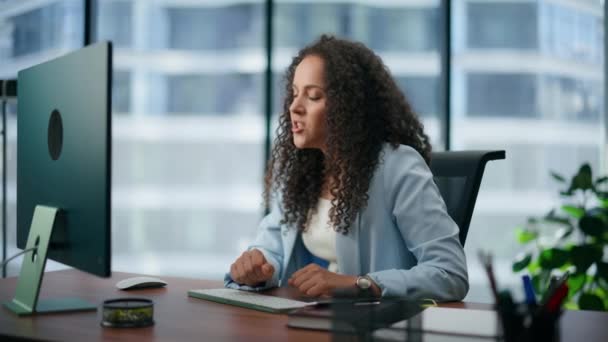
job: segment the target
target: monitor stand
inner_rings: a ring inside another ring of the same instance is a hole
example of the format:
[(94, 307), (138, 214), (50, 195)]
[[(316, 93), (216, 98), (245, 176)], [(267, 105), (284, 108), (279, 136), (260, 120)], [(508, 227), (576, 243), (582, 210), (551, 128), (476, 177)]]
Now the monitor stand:
[(9, 302), (3, 302), (4, 306), (19, 316), (56, 312), (96, 310), (97, 306), (78, 298), (67, 298), (39, 299), (39, 292), (47, 257), (48, 248), (55, 223), (58, 221), (58, 215), (60, 209), (41, 205), (37, 205), (34, 212), (33, 218), (28, 237), (26, 249), (34, 247), (38, 249), (26, 253), (24, 257), (17, 285), (15, 297)]

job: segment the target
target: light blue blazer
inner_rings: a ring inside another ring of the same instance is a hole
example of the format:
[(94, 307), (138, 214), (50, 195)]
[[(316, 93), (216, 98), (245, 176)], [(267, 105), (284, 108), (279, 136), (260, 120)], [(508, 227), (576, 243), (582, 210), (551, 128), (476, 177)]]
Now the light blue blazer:
[[(337, 233), (336, 240), (337, 263), (340, 273), (351, 275), (369, 275), (381, 289), (383, 296), (395, 296), (413, 299), (430, 298), (441, 301), (462, 300), (468, 291), (468, 279), (465, 255), (458, 238), (459, 228), (447, 213), (445, 204), (433, 180), (433, 175), (421, 155), (409, 146), (401, 145), (396, 149), (386, 143), (382, 150), (380, 162), (370, 183), (368, 205), (358, 213), (347, 235)], [(278, 286), (287, 286), (287, 281), (293, 273), (311, 262), (311, 255), (302, 243), (301, 234), (296, 228), (279, 224), (283, 214), (277, 206), (260, 223), (256, 240), (248, 249), (258, 248), (275, 268), (274, 277), (258, 288), (236, 284), (226, 273), (225, 287), (257, 291)]]

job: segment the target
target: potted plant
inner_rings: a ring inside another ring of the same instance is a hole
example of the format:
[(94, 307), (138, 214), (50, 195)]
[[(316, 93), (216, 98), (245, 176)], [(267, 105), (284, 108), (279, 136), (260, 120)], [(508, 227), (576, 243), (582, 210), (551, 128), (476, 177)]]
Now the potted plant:
[(590, 164), (583, 164), (570, 181), (552, 171), (551, 176), (567, 188), (560, 192), (562, 203), (558, 208), (551, 209), (544, 217), (530, 217), (524, 226), (516, 229), (516, 240), (524, 246), (524, 251), (518, 255), (512, 266), (513, 271), (517, 273), (526, 271), (530, 274), (535, 291), (541, 298), (545, 296), (552, 277), (569, 272), (567, 283), (569, 290), (565, 307), (571, 309), (600, 310), (608, 310), (608, 263), (605, 259), (608, 243), (608, 192), (606, 188), (608, 176), (593, 178)]

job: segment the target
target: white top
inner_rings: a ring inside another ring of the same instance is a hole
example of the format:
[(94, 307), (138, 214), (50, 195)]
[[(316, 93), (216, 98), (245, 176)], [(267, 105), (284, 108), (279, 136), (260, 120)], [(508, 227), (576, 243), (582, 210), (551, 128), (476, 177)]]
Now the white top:
[(336, 233), (330, 224), (329, 213), (331, 206), (331, 200), (320, 198), (317, 203), (316, 212), (314, 215), (310, 215), (307, 224), (307, 228), (302, 235), (303, 242), (307, 249), (315, 256), (329, 261), (328, 270), (332, 272), (338, 272), (336, 250)]

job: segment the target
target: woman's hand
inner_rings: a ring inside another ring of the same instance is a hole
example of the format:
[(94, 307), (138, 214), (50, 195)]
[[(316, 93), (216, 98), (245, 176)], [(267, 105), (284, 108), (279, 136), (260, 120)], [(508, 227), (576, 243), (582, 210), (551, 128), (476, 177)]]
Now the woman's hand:
[(254, 286), (271, 279), (274, 273), (274, 267), (269, 263), (267, 261), (262, 253), (258, 249), (254, 249), (245, 252), (231, 265), (230, 272), (230, 276), (236, 283), (244, 285)]
[(356, 276), (342, 275), (328, 271), (327, 269), (323, 268), (316, 264), (310, 264), (295, 272), (290, 278), (288, 282), (291, 286), (295, 287), (301, 292), (309, 296), (331, 295), (332, 291), (339, 288), (355, 288)]

